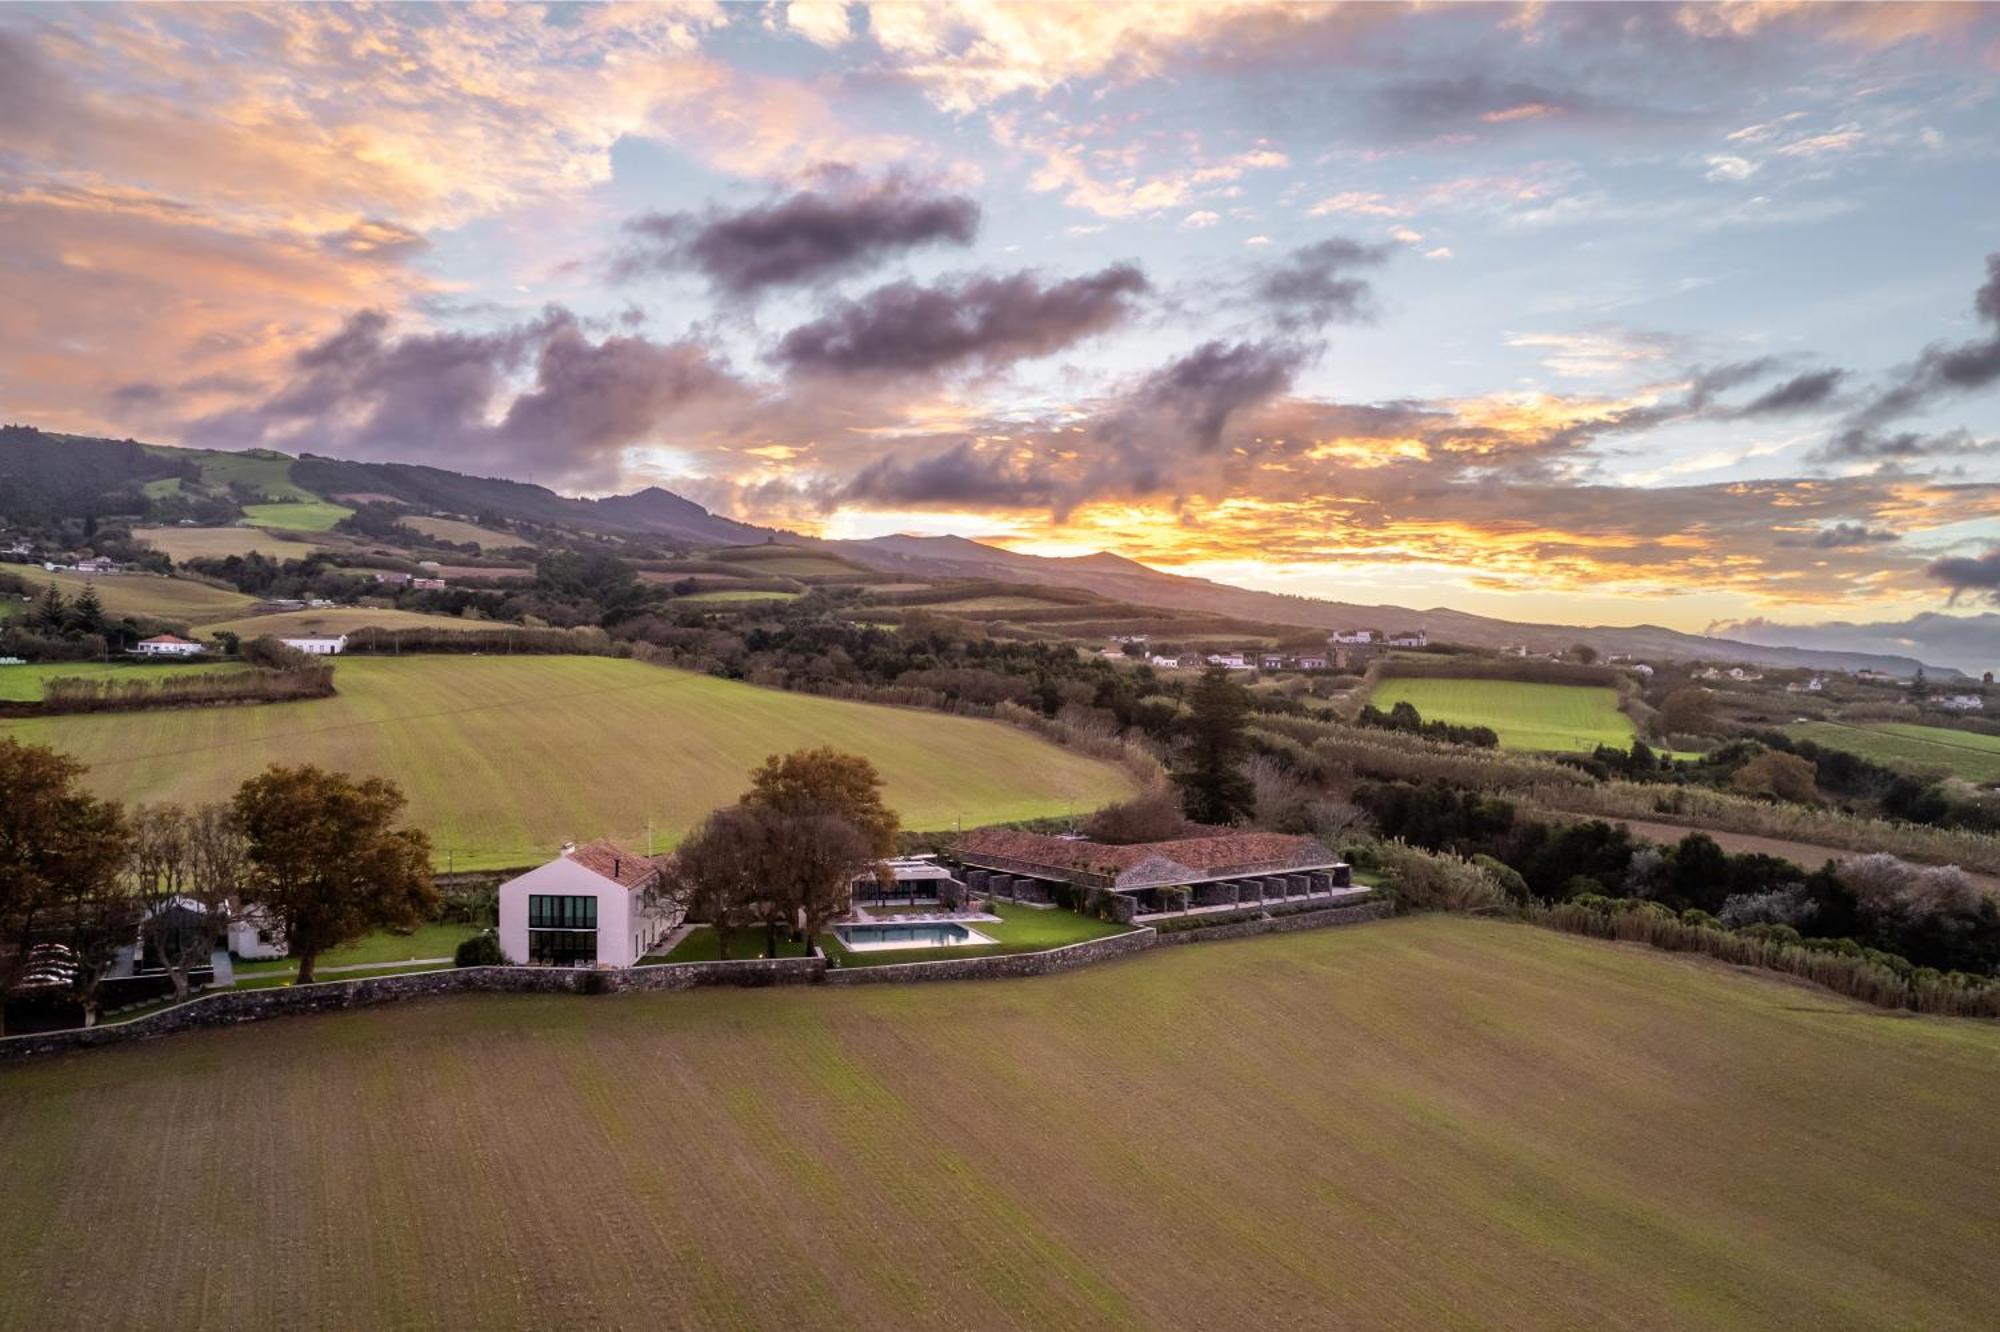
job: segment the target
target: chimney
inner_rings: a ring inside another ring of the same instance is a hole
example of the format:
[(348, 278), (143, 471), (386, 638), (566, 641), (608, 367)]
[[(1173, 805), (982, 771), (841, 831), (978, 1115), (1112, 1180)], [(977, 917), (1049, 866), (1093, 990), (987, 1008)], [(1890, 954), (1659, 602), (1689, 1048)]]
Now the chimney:
[(616, 881), (620, 876), (622, 862), (619, 857), (614, 857), (613, 868), (613, 877)]
[(565, 841), (561, 847), (561, 855), (565, 857), (571, 856), (576, 851), (576, 844), (572, 841)]

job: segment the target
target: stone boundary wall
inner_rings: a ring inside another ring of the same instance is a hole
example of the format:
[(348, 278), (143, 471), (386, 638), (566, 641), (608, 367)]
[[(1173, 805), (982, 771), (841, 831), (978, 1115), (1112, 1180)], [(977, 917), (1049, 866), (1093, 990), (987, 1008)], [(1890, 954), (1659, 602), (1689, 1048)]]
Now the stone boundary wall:
[(1385, 918), (1393, 912), (1389, 903), (1377, 901), (1308, 912), (1289, 913), (1204, 927), (1160, 932), (1157, 943), (1165, 945), (1206, 942), (1309, 929), (1357, 924)]
[(674, 991), (715, 986), (748, 987), (826, 983), (848, 985), (1026, 977), (1054, 974), (1142, 952), (1160, 945), (1204, 942), (1367, 922), (1391, 915), (1390, 904), (1378, 901), (1311, 912), (1298, 912), (1166, 933), (1144, 925), (1125, 933), (1042, 951), (864, 967), (830, 967), (824, 956), (673, 963), (612, 970), (509, 966), (458, 968), (391, 976), (345, 978), (306, 985), (213, 992), (151, 1015), (96, 1027), (0, 1037), (0, 1063), (71, 1051), (147, 1040), (184, 1031), (438, 995), (482, 992), (599, 994)]
[(910, 982), (1005, 978), (1047, 975), (1146, 950), (1158, 941), (1152, 927), (1140, 927), (1129, 932), (1042, 951), (868, 966), (833, 967), (827, 970), (825, 980), (831, 984), (902, 983)]
[(305, 985), (246, 990), (221, 990), (196, 997), (185, 1004), (120, 1023), (0, 1038), (0, 1062), (50, 1053), (149, 1039), (182, 1031), (443, 994), (486, 992), (595, 994), (631, 991), (675, 991), (710, 986), (759, 986), (817, 983), (827, 970), (824, 958), (816, 955), (808, 958), (750, 959), (664, 964), (618, 970), (499, 966), (452, 969), (387, 976), (336, 979)]

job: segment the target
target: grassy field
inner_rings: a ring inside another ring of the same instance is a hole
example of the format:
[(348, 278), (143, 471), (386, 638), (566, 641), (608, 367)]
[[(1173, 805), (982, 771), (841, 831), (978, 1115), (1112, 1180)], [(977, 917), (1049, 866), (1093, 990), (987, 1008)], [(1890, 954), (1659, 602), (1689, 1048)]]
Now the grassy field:
[(1871, 723), (1859, 725), (1823, 722), (1789, 726), (1786, 733), (1796, 739), (1808, 739), (1826, 747), (1851, 752), (1892, 767), (1924, 772), (1943, 771), (1980, 783), (2000, 783), (2000, 738), (1960, 730), (1903, 723)]
[(840, 560), (784, 546), (758, 546), (713, 552), (712, 558), (742, 565), (746, 571), (762, 575), (788, 576), (830, 574), (851, 574), (861, 571), (858, 567)]
[(254, 527), (240, 526), (212, 528), (171, 526), (167, 527), (135, 527), (132, 534), (178, 562), (199, 558), (225, 558), (232, 555), (246, 556), (252, 553), (261, 553), (278, 560), (303, 559), (315, 549), (312, 545), (277, 537)]
[(88, 584), (94, 586), (106, 612), (114, 616), (147, 616), (199, 625), (240, 613), (255, 599), (231, 589), (217, 588), (188, 579), (136, 573), (127, 573), (89, 578), (72, 572), (49, 572), (30, 566), (0, 566), (9, 572), (17, 572), (31, 583), (31, 595), (39, 596), (47, 584), (54, 582), (65, 599), (73, 599)]
[(401, 519), (401, 524), (433, 538), (458, 544), (476, 544), (486, 551), (525, 547), (533, 543), (517, 535), (480, 527), (472, 523), (453, 519), (411, 516)]
[(298, 531), (327, 531), (354, 512), (351, 508), (322, 501), (243, 505), (245, 521), (252, 526)]
[(293, 1019), (0, 1068), (1, 1325), (194, 1326), (1102, 1327), (1987, 1328), (2000, 1275), (2000, 1140), (1989, 1129), (2000, 1082), (2000, 1028), (1888, 1014), (1693, 961), (1513, 926), (1433, 918), (1174, 949), (1038, 981), (622, 996), (478, 996)]
[(207, 626), (209, 631), (229, 631), (247, 638), (261, 635), (296, 636), (322, 635), (333, 636), (367, 627), (387, 629), (426, 628), (464, 631), (510, 627), (490, 621), (467, 620), (449, 616), (433, 615), (390, 608), (336, 607), (327, 609), (282, 612), (245, 616)]
[(396, 778), (410, 798), (410, 815), (458, 869), (529, 864), (551, 856), (562, 841), (611, 834), (644, 848), (649, 823), (661, 850), (711, 809), (734, 799), (747, 785), (747, 772), (770, 753), (824, 743), (872, 757), (888, 780), (888, 798), (911, 828), (932, 829), (1086, 811), (1131, 791), (1124, 773), (998, 723), (790, 694), (627, 661), (592, 657), (414, 656), (339, 659), (336, 698), (273, 705), (0, 722), (0, 732), (71, 751), (92, 765), (91, 786), (130, 801), (217, 799), (271, 762), (308, 763)]
[(1599, 744), (1629, 749), (1636, 734), (1631, 720), (1618, 710), (1616, 690), (1606, 687), (1457, 679), (1390, 678), (1379, 681), (1368, 701), (1385, 712), (1403, 700), (1413, 704), (1425, 720), (1492, 727), (1498, 734), (1502, 746), (1509, 749), (1589, 752)]
[[(925, 604), (921, 609), (940, 612), (961, 611), (988, 611), (1054, 609), (1071, 604), (1025, 595), (988, 595), (953, 601)], [(1089, 607), (1077, 607), (1077, 618), (1084, 618), (1092, 613)]]
[(39, 700), (43, 695), (43, 682), (52, 678), (110, 679), (117, 681), (138, 680), (149, 684), (168, 679), (179, 679), (189, 674), (200, 675), (233, 674), (250, 668), (239, 663), (206, 663), (199, 665), (155, 665), (121, 662), (72, 661), (40, 663), (0, 667), (0, 700), (20, 701)]
[[(251, 487), (270, 499), (315, 502), (321, 498), (291, 481), (292, 459), (279, 454), (256, 451), (235, 452), (211, 451), (197, 454), (204, 484), (218, 491), (226, 491), (234, 483)], [(171, 456), (186, 456), (185, 452), (176, 450)]]

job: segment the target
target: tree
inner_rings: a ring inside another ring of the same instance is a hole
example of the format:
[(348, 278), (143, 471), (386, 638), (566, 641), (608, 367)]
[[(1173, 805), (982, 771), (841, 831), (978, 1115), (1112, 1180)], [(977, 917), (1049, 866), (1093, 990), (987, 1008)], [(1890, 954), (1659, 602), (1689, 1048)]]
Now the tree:
[(123, 819), (118, 805), (97, 799), (80, 788), (84, 765), (47, 747), (26, 745), (10, 737), (0, 737), (0, 997), (12, 990), (33, 943), (64, 923), (63, 912), (117, 874), (125, 855)]
[(59, 588), (51, 581), (26, 617), (31, 627), (46, 633), (59, 635), (67, 629), (67, 607)]
[(1580, 643), (1573, 646), (1569, 651), (1571, 658), (1578, 663), (1588, 666), (1596, 663), (1598, 656), (1597, 650), (1589, 645)]
[(1181, 787), (1186, 815), (1198, 823), (1223, 824), (1234, 822), (1252, 808), (1254, 793), (1250, 782), (1240, 768), (1248, 747), (1245, 732), (1249, 705), (1246, 690), (1229, 680), (1226, 669), (1215, 665), (1204, 672), (1189, 696), (1189, 713), (1182, 726), (1186, 742), (1182, 770), (1174, 776)]
[(244, 902), (261, 908), (284, 932), (290, 954), (299, 960), (297, 983), (311, 983), (318, 954), (377, 928), (416, 925), (440, 906), (429, 865), (431, 844), (422, 831), (392, 826), (406, 803), (397, 785), (383, 778), (354, 779), (309, 765), (293, 768), (274, 765), (243, 784), (233, 800), (233, 810), (247, 840)]
[(1667, 735), (1696, 735), (1712, 733), (1717, 725), (1713, 708), (1713, 698), (1710, 692), (1702, 688), (1690, 686), (1675, 690), (1664, 699), (1659, 712), (1660, 725)]
[[(120, 872), (121, 866), (107, 863), (93, 876), (67, 879), (58, 885), (51, 916), (74, 955), (77, 969), (71, 990), (84, 1011), (85, 1026), (96, 1025), (100, 987), (114, 965), (121, 950), (135, 942), (141, 909), (129, 879)], [(119, 822), (99, 834), (122, 854), (128, 837), (117, 806), (109, 807)]]
[(1737, 769), (1730, 779), (1733, 788), (1744, 793), (1804, 804), (1819, 804), (1819, 795), (1816, 784), (1816, 769), (1812, 763), (1797, 755), (1771, 750), (1755, 756)]
[[(900, 820), (881, 800), (882, 779), (870, 760), (826, 746), (768, 758), (752, 775), (752, 787), (742, 803), (780, 817), (780, 828), (770, 836), (770, 884), (780, 890), (810, 941), (821, 927), (848, 907), (852, 879), (875, 862), (879, 876), (889, 872), (881, 863), (894, 853)], [(848, 866), (837, 884), (829, 878), (833, 864)], [(850, 840), (835, 824), (845, 822), (856, 835)], [(827, 840), (825, 847), (813, 847), (809, 833)]]
[(740, 804), (712, 812), (678, 847), (655, 892), (666, 895), (683, 908), (688, 920), (707, 922), (717, 932), (720, 958), (728, 959), (734, 935), (757, 919), (766, 891), (762, 879), (766, 819)]
[(246, 846), (230, 805), (212, 804), (191, 809), (170, 805), (142, 807), (132, 817), (133, 836), (128, 874), (143, 914), (142, 936), (171, 978), (177, 1000), (187, 998), (191, 973), (210, 961), (217, 934), (228, 925), (234, 903), (243, 885)]
[(81, 635), (98, 634), (104, 630), (106, 619), (104, 609), (92, 583), (87, 583), (70, 604), (67, 617), (69, 626), (73, 632)]
[(1186, 822), (1179, 793), (1172, 785), (1162, 782), (1127, 800), (1107, 805), (1093, 813), (1083, 824), (1083, 832), (1093, 840), (1113, 844), (1128, 844), (1172, 839), (1185, 834)]

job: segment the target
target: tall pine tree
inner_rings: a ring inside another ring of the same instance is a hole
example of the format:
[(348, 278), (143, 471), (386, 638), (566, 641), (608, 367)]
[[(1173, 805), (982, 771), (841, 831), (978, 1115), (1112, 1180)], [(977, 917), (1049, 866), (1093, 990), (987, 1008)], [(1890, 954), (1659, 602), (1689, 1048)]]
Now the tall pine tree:
[(105, 611), (92, 583), (87, 583), (70, 604), (68, 615), (69, 626), (78, 634), (101, 634), (105, 624)]
[(67, 605), (56, 584), (51, 581), (27, 618), (31, 626), (41, 631), (53, 634), (60, 634), (65, 630), (67, 623)]
[(1246, 690), (1230, 680), (1225, 669), (1217, 665), (1205, 671), (1190, 695), (1190, 713), (1182, 728), (1187, 742), (1180, 771), (1174, 777), (1181, 788), (1186, 816), (1202, 824), (1231, 824), (1250, 811), (1253, 801), (1253, 787), (1242, 769), (1248, 748), (1245, 733), (1249, 702)]

